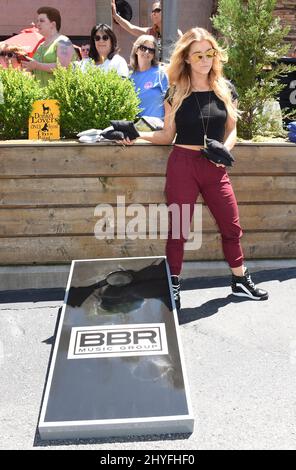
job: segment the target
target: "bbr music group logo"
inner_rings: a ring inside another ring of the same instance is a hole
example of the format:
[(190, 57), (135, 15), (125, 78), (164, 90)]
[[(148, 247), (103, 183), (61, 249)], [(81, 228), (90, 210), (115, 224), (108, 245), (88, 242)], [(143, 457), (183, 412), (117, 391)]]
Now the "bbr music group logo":
[(102, 358), (109, 357), (119, 357), (153, 355), (164, 355), (168, 354), (167, 340), (165, 326), (163, 323), (153, 323), (149, 324), (136, 324), (117, 326), (112, 325), (81, 327), (72, 327), (68, 353), (68, 359)]

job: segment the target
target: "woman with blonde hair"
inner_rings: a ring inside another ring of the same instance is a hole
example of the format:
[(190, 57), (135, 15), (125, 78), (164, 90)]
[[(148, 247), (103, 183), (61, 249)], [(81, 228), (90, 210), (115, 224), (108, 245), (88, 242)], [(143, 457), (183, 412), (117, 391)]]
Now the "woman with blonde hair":
[(156, 39), (150, 35), (141, 35), (135, 42), (132, 49), (130, 59), (130, 65), (133, 71), (130, 77), (134, 82), (135, 90), (139, 92), (140, 103), (141, 111), (138, 116), (146, 116), (157, 117), (163, 120), (164, 116), (164, 98), (168, 88), (168, 81), (167, 76), (163, 69), (159, 64), (157, 45)]
[[(269, 294), (264, 290), (256, 287), (244, 265), (244, 260), (240, 240), (242, 233), (236, 199), (225, 166), (232, 164), (231, 150), (236, 143), (237, 94), (234, 88), (224, 77), (222, 71), (222, 63), (225, 58), (214, 37), (204, 28), (193, 28), (184, 34), (177, 42), (167, 71), (170, 87), (165, 105), (165, 122), (163, 130), (147, 133), (140, 133), (140, 137), (154, 144), (171, 144), (175, 138), (175, 145), (168, 159), (165, 191), (168, 205), (176, 204), (180, 211), (179, 224), (175, 233), (176, 224), (172, 217), (168, 237), (166, 251), (172, 277), (173, 290), (177, 308), (180, 307), (180, 294), (179, 275), (181, 271), (184, 252), (184, 244), (197, 198), (200, 193), (215, 219), (221, 233), (224, 255), (232, 271), (232, 293), (238, 296), (243, 296), (256, 300), (266, 300)], [(190, 215), (187, 219), (185, 228), (182, 219), (186, 220), (185, 209), (190, 206)], [(127, 139), (124, 143), (131, 143)]]

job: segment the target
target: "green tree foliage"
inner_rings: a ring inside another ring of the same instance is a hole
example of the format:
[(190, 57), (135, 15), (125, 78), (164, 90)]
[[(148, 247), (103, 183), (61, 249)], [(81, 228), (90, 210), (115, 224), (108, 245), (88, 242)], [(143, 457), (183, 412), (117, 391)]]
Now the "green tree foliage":
[(66, 68), (58, 67), (54, 72), (55, 79), (50, 81), (46, 90), (47, 97), (53, 99), (58, 99), (60, 106), (60, 123), (63, 137), (74, 137), (79, 132), (90, 128), (103, 129), (109, 126), (111, 118), (115, 120), (119, 119), (134, 120), (139, 110), (139, 100), (132, 84), (130, 80), (121, 78), (115, 71), (106, 72), (102, 71), (95, 67), (90, 67), (84, 72), (76, 68)]
[(285, 87), (280, 82), (279, 77), (294, 69), (294, 67), (278, 63), (278, 59), (285, 56), (290, 46), (284, 42), (284, 37), (288, 35), (289, 27), (282, 28), (279, 18), (273, 15), (276, 0), (219, 0), (217, 14), (213, 19), (213, 26), (221, 35), (222, 42), (228, 53), (228, 62), (225, 67), (225, 74), (235, 85), (239, 94), (239, 106), (242, 112), (242, 116), (238, 123), (238, 133), (242, 138), (250, 139), (257, 135), (272, 135), (276, 126), (272, 125), (271, 118), (264, 111), (264, 104), (271, 100), (277, 99), (279, 92)]
[(1, 86), (0, 93), (0, 139), (20, 139), (28, 137), (28, 119), (31, 112), (34, 101), (42, 98), (42, 91), (38, 83), (33, 79), (31, 75), (12, 68), (4, 69), (0, 67), (0, 82)]

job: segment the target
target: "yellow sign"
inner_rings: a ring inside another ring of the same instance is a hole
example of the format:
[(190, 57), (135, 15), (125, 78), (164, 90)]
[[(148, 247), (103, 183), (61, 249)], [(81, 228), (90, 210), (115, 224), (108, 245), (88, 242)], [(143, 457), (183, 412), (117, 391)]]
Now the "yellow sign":
[(34, 102), (32, 112), (29, 118), (29, 140), (55, 140), (60, 139), (60, 135), (59, 116), (60, 114), (58, 101), (54, 100), (40, 100)]

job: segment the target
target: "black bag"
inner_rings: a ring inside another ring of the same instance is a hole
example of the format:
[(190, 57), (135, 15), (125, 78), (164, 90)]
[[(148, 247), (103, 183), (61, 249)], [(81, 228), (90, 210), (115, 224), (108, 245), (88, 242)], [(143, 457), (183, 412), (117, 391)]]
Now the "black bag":
[(210, 160), (215, 163), (222, 164), (226, 166), (232, 166), (232, 164), (235, 160), (233, 156), (224, 145), (216, 140), (207, 138), (206, 143), (207, 147), (202, 150), (204, 156)]
[(112, 120), (110, 122), (113, 127), (115, 131), (119, 131), (123, 132), (124, 136), (124, 138), (129, 137), (130, 140), (133, 140), (140, 136), (140, 135), (136, 129), (134, 124), (132, 121), (118, 120)]
[(110, 130), (103, 130), (105, 131), (101, 132), (101, 136), (108, 140), (117, 141), (123, 140), (125, 138), (124, 133), (119, 131), (115, 131), (114, 129), (106, 128)]

